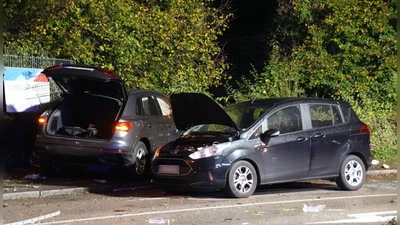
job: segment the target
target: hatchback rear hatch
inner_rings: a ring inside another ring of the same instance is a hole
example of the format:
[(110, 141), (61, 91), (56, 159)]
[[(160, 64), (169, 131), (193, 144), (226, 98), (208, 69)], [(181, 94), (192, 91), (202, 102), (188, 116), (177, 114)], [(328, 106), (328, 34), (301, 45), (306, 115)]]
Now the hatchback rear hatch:
[(115, 124), (119, 117), (125, 104), (125, 100), (127, 97), (126, 89), (121, 78), (114, 72), (104, 69), (96, 67), (79, 65), (58, 65), (44, 69), (42, 73), (55, 83), (62, 91), (61, 97), (57, 103), (49, 110), (42, 114), (42, 120), (48, 122), (44, 124), (44, 131), (46, 135), (78, 137), (85, 138), (96, 138), (105, 139), (111, 137)]

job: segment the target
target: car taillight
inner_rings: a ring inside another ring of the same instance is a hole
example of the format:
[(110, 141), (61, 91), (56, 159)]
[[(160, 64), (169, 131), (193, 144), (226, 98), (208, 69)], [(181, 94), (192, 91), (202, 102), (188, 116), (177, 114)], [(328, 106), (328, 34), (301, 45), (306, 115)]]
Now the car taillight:
[(108, 76), (113, 77), (111, 78), (115, 78), (119, 76), (114, 72), (106, 69), (99, 69), (99, 70)]
[(367, 133), (369, 137), (370, 135), (370, 129), (367, 125), (363, 125), (360, 130), (360, 133)]
[(132, 123), (130, 122), (118, 122), (115, 128), (116, 128), (117, 131), (122, 131), (127, 132), (131, 129), (132, 125)]
[(41, 124), (47, 123), (46, 122), (47, 119), (45, 115), (41, 115), (38, 120), (38, 123)]
[(53, 66), (52, 66), (46, 69), (47, 70), (55, 70), (63, 68), (63, 65), (55, 65)]

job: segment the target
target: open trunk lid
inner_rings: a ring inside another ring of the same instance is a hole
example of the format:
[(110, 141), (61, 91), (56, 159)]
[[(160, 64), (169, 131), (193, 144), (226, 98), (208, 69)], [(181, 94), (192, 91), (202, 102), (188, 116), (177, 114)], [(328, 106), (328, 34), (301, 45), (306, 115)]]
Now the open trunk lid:
[(56, 84), (61, 88), (64, 93), (84, 93), (99, 94), (111, 97), (116, 98), (123, 101), (127, 95), (125, 86), (120, 76), (113, 72), (109, 70), (91, 66), (75, 65), (57, 65), (45, 69), (41, 72), (48, 77), (53, 79)]
[(106, 139), (110, 138), (115, 130), (115, 126), (126, 102), (127, 95), (126, 88), (121, 78), (114, 72), (104, 69), (96, 67), (79, 65), (58, 65), (44, 69), (42, 73), (53, 80), (59, 87), (63, 93), (59, 103), (55, 104), (55, 107), (42, 114), (43, 121), (48, 121), (44, 125), (46, 135), (65, 137)]

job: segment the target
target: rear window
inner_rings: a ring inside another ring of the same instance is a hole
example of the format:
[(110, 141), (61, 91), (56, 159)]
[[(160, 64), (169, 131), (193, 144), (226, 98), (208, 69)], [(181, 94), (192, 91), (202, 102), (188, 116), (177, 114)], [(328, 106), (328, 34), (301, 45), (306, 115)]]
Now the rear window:
[(343, 123), (342, 117), (338, 108), (337, 105), (321, 104), (313, 104), (309, 106), (310, 115), (311, 117), (312, 127), (315, 128), (324, 127)]

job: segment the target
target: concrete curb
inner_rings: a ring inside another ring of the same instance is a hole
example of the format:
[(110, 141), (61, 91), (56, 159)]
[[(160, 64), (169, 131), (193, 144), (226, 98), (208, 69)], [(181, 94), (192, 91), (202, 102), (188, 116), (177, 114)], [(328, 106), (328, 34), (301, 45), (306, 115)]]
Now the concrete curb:
[[(105, 186), (89, 187), (85, 187), (67, 188), (48, 190), (28, 191), (12, 193), (3, 193), (3, 200), (12, 200), (24, 198), (34, 198), (51, 196), (71, 194), (90, 193), (100, 193), (108, 191), (111, 191), (116, 188), (121, 188), (121, 185), (103, 185)], [(374, 170), (370, 171), (367, 171), (366, 175), (392, 174), (397, 174), (397, 170)]]
[(40, 191), (24, 191), (26, 192), (10, 193), (3, 193), (3, 201), (6, 200), (11, 200), (25, 198), (35, 198), (40, 196)]
[(366, 175), (372, 175), (385, 174), (389, 174), (396, 173), (397, 175), (397, 170), (370, 170), (372, 171), (367, 171)]
[(12, 193), (3, 193), (3, 200), (12, 200), (24, 198), (33, 198), (44, 197), (62, 195), (71, 194), (92, 193), (99, 193), (108, 191), (112, 191), (113, 189), (121, 187), (121, 185), (105, 185), (107, 186), (91, 187), (85, 187), (67, 188), (55, 189), (51, 190), (33, 191), (28, 191)]

